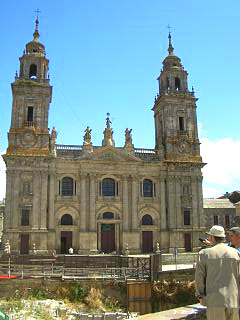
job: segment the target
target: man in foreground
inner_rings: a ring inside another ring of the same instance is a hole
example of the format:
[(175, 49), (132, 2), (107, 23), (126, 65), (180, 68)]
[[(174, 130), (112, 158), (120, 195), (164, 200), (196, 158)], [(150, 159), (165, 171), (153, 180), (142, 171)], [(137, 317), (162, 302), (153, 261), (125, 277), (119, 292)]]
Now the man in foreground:
[(240, 227), (232, 227), (229, 231), (229, 239), (231, 243), (231, 247), (232, 246), (240, 252)]
[(211, 248), (204, 249), (199, 252), (199, 260), (196, 266), (195, 280), (196, 286), (196, 295), (200, 303), (207, 306), (207, 320), (239, 320), (238, 310), (239, 304), (239, 292), (240, 270), (240, 258), (237, 250), (224, 244), (225, 234), (224, 228), (221, 226), (215, 225), (207, 232), (208, 236), (208, 240), (213, 244)]

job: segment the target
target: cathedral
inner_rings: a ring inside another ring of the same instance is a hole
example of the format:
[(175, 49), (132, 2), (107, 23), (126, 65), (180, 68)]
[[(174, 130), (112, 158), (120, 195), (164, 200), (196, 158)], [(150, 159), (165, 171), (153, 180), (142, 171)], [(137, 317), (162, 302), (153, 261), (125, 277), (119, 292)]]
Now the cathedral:
[(197, 124), (195, 92), (188, 89), (188, 74), (184, 69), (180, 59), (175, 55), (170, 33), (168, 51), (158, 78), (159, 90), (152, 108), (155, 126), (155, 149), (135, 148), (132, 139), (131, 129), (125, 128), (125, 146), (115, 146), (110, 115), (107, 115), (101, 146), (93, 146), (91, 139), (91, 130), (88, 126), (84, 133), (82, 145), (59, 145), (56, 140), (56, 129), (49, 130), (48, 120), (52, 95), (52, 87), (48, 76), (49, 64), (43, 44), (39, 42), (38, 19), (37, 17), (32, 41), (27, 44), (20, 61), (19, 71), (11, 85), (13, 102), (7, 152), (3, 157), (6, 165), (6, 204), (4, 220), (3, 241), (9, 241), (12, 253), (31, 254), (35, 248), (39, 254), (66, 253), (72, 247), (74, 253), (82, 254), (105, 253), (124, 253), (127, 249), (131, 254), (150, 253), (158, 248), (163, 252), (173, 252), (176, 248), (181, 252), (194, 251), (199, 245), (198, 238), (205, 228), (202, 194), (202, 176), (201, 169), (204, 165), (201, 158)]

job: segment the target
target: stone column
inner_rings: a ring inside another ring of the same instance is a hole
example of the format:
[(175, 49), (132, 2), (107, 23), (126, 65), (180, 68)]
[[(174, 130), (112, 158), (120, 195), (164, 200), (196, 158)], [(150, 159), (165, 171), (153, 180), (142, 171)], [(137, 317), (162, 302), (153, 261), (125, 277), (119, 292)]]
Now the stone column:
[(55, 210), (54, 206), (55, 198), (55, 175), (54, 173), (50, 173), (49, 178), (49, 229), (54, 229), (55, 225), (55, 214), (54, 210)]
[(90, 199), (89, 197), (90, 204), (89, 208), (90, 214), (89, 213), (90, 218), (89, 227), (90, 231), (96, 231), (96, 176), (92, 174), (90, 176)]
[(122, 187), (123, 189), (122, 194), (123, 212), (122, 221), (123, 219), (123, 231), (127, 231), (128, 229), (128, 217), (129, 219), (128, 210), (128, 181), (127, 176), (123, 176), (123, 183)]
[(164, 178), (160, 178), (160, 207), (161, 205), (160, 214), (160, 222), (161, 230), (166, 230), (167, 226), (166, 215), (166, 195), (165, 184), (165, 180)]
[(132, 176), (132, 230), (136, 230), (135, 231), (138, 229), (138, 224), (137, 207), (137, 178), (136, 176)]
[(86, 175), (88, 174), (84, 173), (81, 173), (80, 178), (80, 230), (82, 231), (86, 231)]
[(17, 229), (18, 229), (19, 223), (19, 218), (21, 215), (21, 209), (19, 205), (19, 192), (21, 191), (20, 178), (20, 173), (19, 171), (15, 171), (14, 176), (14, 183), (12, 191), (12, 193), (13, 199), (12, 197), (13, 206), (12, 208), (13, 212), (12, 219), (13, 217), (12, 224), (12, 228)]
[(40, 173), (41, 172), (38, 171), (34, 172), (33, 183), (33, 201), (32, 220), (32, 228), (34, 229), (38, 229), (39, 227), (40, 206), (39, 203), (40, 184)]
[(40, 213), (41, 220), (40, 218), (41, 223), (40, 224), (40, 228), (45, 230), (47, 227), (47, 196), (48, 188), (47, 190), (48, 180), (48, 176), (47, 172), (41, 172), (41, 195), (40, 204), (41, 208)]

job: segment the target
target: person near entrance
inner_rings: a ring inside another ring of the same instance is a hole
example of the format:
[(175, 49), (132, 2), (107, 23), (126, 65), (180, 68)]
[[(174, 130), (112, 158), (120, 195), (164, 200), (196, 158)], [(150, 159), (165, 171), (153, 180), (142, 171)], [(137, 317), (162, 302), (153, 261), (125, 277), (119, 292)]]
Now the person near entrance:
[(197, 262), (195, 275), (196, 295), (200, 303), (207, 306), (207, 320), (239, 320), (238, 310), (239, 304), (239, 292), (240, 270), (240, 257), (237, 250), (224, 244), (225, 236), (225, 232), (223, 226), (215, 225), (207, 232), (208, 240), (212, 245), (212, 247), (204, 249), (199, 252), (199, 261)]
[(234, 247), (236, 249), (240, 252), (240, 227), (232, 227), (229, 231), (229, 239), (232, 247)]

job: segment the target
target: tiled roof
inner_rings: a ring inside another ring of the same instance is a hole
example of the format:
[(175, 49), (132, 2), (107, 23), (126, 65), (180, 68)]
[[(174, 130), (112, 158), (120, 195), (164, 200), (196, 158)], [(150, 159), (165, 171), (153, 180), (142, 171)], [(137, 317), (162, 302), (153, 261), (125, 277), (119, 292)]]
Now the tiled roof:
[(203, 207), (206, 208), (235, 208), (234, 204), (232, 203), (227, 199), (209, 199), (205, 198), (207, 199), (203, 199)]

